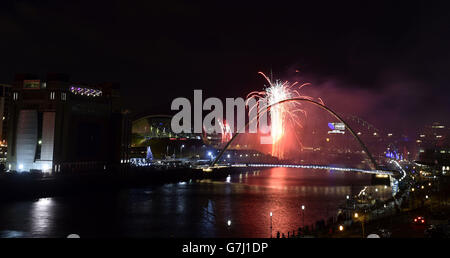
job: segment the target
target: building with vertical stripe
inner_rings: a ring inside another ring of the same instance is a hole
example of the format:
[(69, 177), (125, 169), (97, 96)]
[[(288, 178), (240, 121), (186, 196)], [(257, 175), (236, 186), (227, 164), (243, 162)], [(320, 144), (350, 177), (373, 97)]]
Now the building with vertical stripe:
[(68, 75), (58, 74), (49, 74), (44, 81), (34, 75), (17, 75), (11, 90), (8, 112), (8, 137), (7, 170), (20, 172), (35, 171), (40, 171), (49, 173), (104, 170), (111, 168), (120, 164), (120, 154), (122, 135), (121, 131), (122, 119), (120, 107), (119, 85), (109, 83), (94, 85), (70, 82)]

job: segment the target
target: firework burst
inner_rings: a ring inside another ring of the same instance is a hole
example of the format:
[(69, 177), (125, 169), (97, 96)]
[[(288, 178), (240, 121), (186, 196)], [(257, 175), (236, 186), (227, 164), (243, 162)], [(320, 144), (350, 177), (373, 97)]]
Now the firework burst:
[[(286, 133), (286, 128), (289, 124), (302, 128), (302, 122), (307, 116), (307, 112), (302, 107), (302, 103), (298, 101), (294, 101), (290, 102), (287, 102), (270, 107), (270, 111), (271, 131), (270, 131), (272, 142), (272, 155), (282, 159), (285, 157), (284, 152), (284, 144)], [(255, 91), (248, 94), (247, 101), (252, 98), (263, 99), (267, 106), (259, 108), (260, 116), (265, 112), (269, 111), (269, 106), (270, 106), (284, 100), (295, 98), (302, 98), (314, 100), (314, 98), (300, 94), (300, 90), (310, 83), (298, 84), (298, 82), (291, 83), (287, 81), (283, 82), (279, 80), (272, 81), (263, 72), (258, 72), (264, 77), (268, 83), (264, 91)], [(297, 137), (298, 142), (301, 147), (301, 142), (297, 134), (293, 134)], [(322, 100), (319, 97), (318, 101), (323, 104)], [(250, 107), (250, 109), (256, 108), (257, 103), (255, 106)]]

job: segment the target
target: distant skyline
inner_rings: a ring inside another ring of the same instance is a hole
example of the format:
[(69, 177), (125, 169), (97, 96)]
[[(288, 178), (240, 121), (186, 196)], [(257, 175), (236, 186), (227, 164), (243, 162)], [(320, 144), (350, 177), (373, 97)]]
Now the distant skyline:
[(222, 97), (243, 97), (251, 91), (264, 88), (264, 81), (257, 75), (258, 71), (273, 72), (275, 78), (312, 82), (311, 91), (335, 109), (342, 112), (352, 112), (379, 127), (390, 127), (409, 134), (434, 121), (448, 123), (450, 68), (450, 17), (447, 4), (422, 1), (411, 3), (395, 3), (379, 1), (373, 4), (350, 2), (329, 3), (299, 2), (292, 4), (274, 2), (269, 5), (254, 3), (197, 1), (191, 4), (175, 1), (142, 3), (130, 1), (4, 1), (0, 12), (2, 61), (3, 65), (0, 71), (0, 83), (10, 83), (16, 73), (33, 73), (43, 76), (50, 71), (69, 74), (72, 80), (93, 83), (108, 81), (120, 83), (125, 107), (135, 111), (148, 110), (157, 113), (170, 113), (170, 102), (177, 97), (193, 97), (193, 89), (203, 89), (207, 96)]

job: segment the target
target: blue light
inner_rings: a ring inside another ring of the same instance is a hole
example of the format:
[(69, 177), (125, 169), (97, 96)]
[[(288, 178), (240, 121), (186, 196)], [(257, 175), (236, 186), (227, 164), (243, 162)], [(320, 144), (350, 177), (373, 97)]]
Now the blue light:
[(328, 127), (332, 130), (335, 130), (335, 128), (333, 123), (328, 123)]

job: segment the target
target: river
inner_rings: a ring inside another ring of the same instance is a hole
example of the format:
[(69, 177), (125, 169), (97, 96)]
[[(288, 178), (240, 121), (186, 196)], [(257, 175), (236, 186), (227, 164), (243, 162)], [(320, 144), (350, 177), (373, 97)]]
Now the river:
[[(103, 237), (161, 237), (165, 238), (176, 237), (271, 237), (271, 231), (274, 237), (277, 231), (284, 232), (295, 230), (304, 224), (311, 225), (316, 221), (336, 214), (339, 204), (345, 202), (347, 195), (351, 196), (357, 194), (367, 185), (367, 192), (382, 198), (388, 198), (391, 194), (391, 188), (383, 186), (370, 186), (370, 175), (344, 172), (287, 168), (274, 168), (263, 170), (253, 170), (230, 176), (224, 180), (203, 180), (160, 185), (137, 189), (129, 189), (116, 192), (89, 194), (74, 196), (43, 198), (37, 200), (9, 202), (0, 204), (0, 237), (65, 237), (70, 234), (79, 234), (82, 238)], [(301, 205), (305, 205), (305, 210), (301, 211)]]

